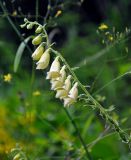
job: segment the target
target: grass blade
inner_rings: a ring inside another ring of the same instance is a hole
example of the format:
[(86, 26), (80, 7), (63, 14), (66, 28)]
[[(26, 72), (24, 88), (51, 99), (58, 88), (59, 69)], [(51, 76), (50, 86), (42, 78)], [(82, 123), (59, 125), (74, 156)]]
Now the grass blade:
[(14, 72), (17, 72), (18, 67), (23, 53), (25, 49), (26, 45), (31, 38), (31, 36), (27, 37), (23, 42), (22, 41), (18, 48), (16, 54), (14, 62)]

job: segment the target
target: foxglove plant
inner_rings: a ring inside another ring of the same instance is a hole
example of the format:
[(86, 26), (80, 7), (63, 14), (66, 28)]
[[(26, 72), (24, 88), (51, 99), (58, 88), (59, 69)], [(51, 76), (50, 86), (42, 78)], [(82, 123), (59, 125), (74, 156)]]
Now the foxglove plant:
[[(85, 99), (84, 100), (86, 105), (90, 106), (94, 109), (98, 110), (103, 119), (111, 124), (115, 130), (119, 135), (123, 142), (130, 144), (130, 137), (126, 132), (121, 129), (117, 121), (112, 118), (106, 109), (95, 99), (92, 96), (88, 91), (84, 85), (80, 82), (76, 75), (67, 62), (61, 54), (57, 51), (52, 48), (52, 44), (49, 43), (49, 40), (48, 35), (46, 31), (45, 26), (40, 25), (39, 23), (35, 21), (36, 22), (27, 21), (29, 20), (25, 19), (24, 18), (25, 24), (21, 25), (22, 28), (26, 26), (28, 30), (33, 28), (28, 26), (28, 25), (37, 27), (35, 31), (36, 35), (34, 39), (32, 40), (32, 44), (36, 46), (39, 45), (36, 49), (32, 55), (33, 60), (37, 61), (36, 64), (36, 69), (40, 69), (42, 70), (48, 67), (49, 65), (51, 53), (54, 53), (56, 57), (55, 58), (51, 65), (50, 69), (47, 73), (46, 79), (49, 79), (51, 84), (51, 90), (53, 90), (56, 92), (56, 96), (54, 97), (58, 98), (63, 101), (64, 107), (68, 107), (77, 102), (78, 96), (80, 100), (81, 99)], [(84, 94), (78, 94), (78, 87), (82, 90)], [(84, 98), (80, 97), (84, 95)]]

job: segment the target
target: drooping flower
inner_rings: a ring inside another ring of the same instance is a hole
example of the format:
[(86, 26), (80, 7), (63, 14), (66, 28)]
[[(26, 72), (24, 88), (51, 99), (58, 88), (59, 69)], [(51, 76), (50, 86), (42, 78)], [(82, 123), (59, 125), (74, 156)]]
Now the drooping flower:
[(76, 102), (78, 95), (78, 90), (77, 86), (78, 88), (78, 83), (76, 82), (73, 86), (69, 92), (69, 93), (68, 97), (65, 97), (64, 100), (64, 107), (69, 106)]
[(68, 107), (74, 103), (75, 103), (75, 99), (67, 97), (68, 98), (64, 98), (64, 107)]
[(58, 98), (62, 99), (66, 97), (68, 97), (69, 91), (71, 87), (71, 75), (69, 75), (65, 81), (64, 86), (62, 88), (58, 89), (55, 97)]
[(51, 82), (51, 90), (56, 90), (60, 88), (62, 88), (62, 87), (64, 84), (64, 82), (66, 78), (66, 71), (65, 70), (66, 66), (65, 65), (61, 68), (60, 73), (60, 77), (55, 79), (52, 79)]
[(76, 100), (78, 96), (78, 90), (77, 86), (78, 88), (78, 83), (76, 82), (71, 89), (69, 93), (69, 97), (72, 98), (74, 98)]
[(39, 60), (42, 55), (44, 52), (44, 48), (43, 44), (42, 44), (38, 46), (32, 55), (33, 60)]
[(44, 69), (48, 67), (50, 59), (50, 49), (47, 49), (43, 54), (38, 62), (36, 63), (37, 65), (36, 69)]
[(60, 77), (60, 66), (59, 57), (57, 56), (53, 62), (50, 68), (50, 70), (47, 74), (46, 80), (47, 79), (52, 79)]

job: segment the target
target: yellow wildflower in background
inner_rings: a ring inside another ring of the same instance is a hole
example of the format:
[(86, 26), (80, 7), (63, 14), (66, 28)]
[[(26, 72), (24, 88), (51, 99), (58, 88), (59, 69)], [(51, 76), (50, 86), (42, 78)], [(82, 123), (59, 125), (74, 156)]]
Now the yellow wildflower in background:
[(100, 29), (98, 30), (102, 30), (100, 31), (108, 29), (108, 26), (106, 24), (102, 23), (98, 28)]
[(15, 9), (12, 14), (12, 16), (17, 16), (17, 11)]
[(57, 17), (62, 14), (62, 11), (60, 10), (59, 9), (55, 15), (55, 17)]
[(113, 39), (113, 36), (109, 35), (111, 36), (108, 37), (110, 41), (113, 41), (114, 37)]
[(42, 93), (38, 90), (35, 91), (31, 94), (34, 96), (40, 96), (41, 94)]
[(8, 74), (4, 75), (4, 82), (10, 82), (12, 80), (12, 76), (9, 72)]

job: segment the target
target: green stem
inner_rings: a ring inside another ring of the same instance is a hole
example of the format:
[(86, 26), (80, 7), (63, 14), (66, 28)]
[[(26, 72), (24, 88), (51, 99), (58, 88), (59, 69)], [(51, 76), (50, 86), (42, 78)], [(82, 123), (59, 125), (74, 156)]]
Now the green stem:
[(86, 155), (89, 160), (92, 160), (91, 156), (84, 141), (77, 126), (75, 122), (70, 114), (67, 109), (63, 107), (66, 114), (74, 127), (76, 131), (77, 135), (78, 136), (80, 141), (81, 141), (81, 145), (82, 144), (84, 149), (86, 153)]
[(65, 64), (72, 75), (75, 81), (78, 82), (79, 87), (82, 89), (85, 94), (93, 104), (94, 107), (98, 109), (103, 118), (108, 121), (108, 122), (112, 124), (116, 131), (119, 135), (123, 141), (124, 142), (129, 144), (130, 142), (130, 136), (125, 132), (121, 129), (117, 121), (114, 120), (103, 107), (98, 101), (94, 99), (91, 95), (86, 89), (84, 85), (82, 85), (82, 84), (79, 80), (74, 72), (64, 58), (59, 52), (54, 50), (55, 49), (51, 49), (52, 51), (53, 52), (60, 57), (64, 64)]
[(39, 0), (36, 0), (36, 12), (35, 10), (36, 16), (36, 22), (38, 20), (39, 12)]
[(46, 14), (44, 18), (44, 24), (45, 24), (50, 13), (51, 5), (51, 0), (48, 0), (47, 10)]

